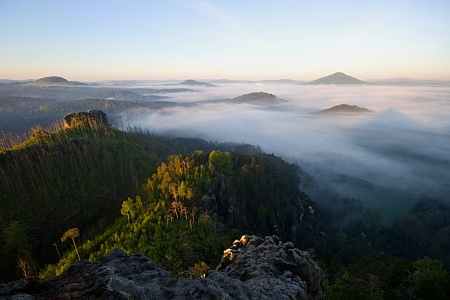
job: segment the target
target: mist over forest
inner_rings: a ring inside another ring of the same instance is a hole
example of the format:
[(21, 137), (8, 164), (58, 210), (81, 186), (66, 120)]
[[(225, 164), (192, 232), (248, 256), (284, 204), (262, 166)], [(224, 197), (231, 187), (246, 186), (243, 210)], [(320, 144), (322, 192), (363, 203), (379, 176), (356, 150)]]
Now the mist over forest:
[(216, 1), (212, 0), (124, 1), (24, 1), (1, 1), (0, 79), (0, 299), (99, 298), (170, 299), (174, 298), (267, 299), (450, 299), (450, 1)]
[[(257, 145), (265, 152), (272, 153), (299, 165), (309, 176), (301, 181), (301, 187), (322, 204), (333, 207), (333, 195), (357, 199), (365, 206), (382, 214), (386, 223), (406, 212), (422, 197), (432, 197), (448, 203), (446, 196), (450, 191), (450, 150), (450, 87), (444, 82), (426, 82), (410, 80), (350, 83), (355, 79), (340, 72), (326, 77), (344, 80), (343, 84), (309, 84), (292, 80), (238, 81), (229, 80), (201, 81), (142, 81), (124, 80), (80, 83), (53, 76), (30, 82), (4, 82), (0, 85), (1, 111), (0, 127), (4, 133), (22, 134), (35, 124), (47, 125), (60, 119), (69, 112), (96, 109), (105, 110), (111, 123), (120, 128), (139, 128), (161, 135), (199, 138), (214, 142), (230, 142)], [(345, 107), (343, 111), (333, 110), (337, 107)], [(345, 111), (354, 107), (358, 110)]]
[[(132, 253), (140, 251), (177, 275), (190, 274), (201, 266), (202, 275), (221, 256), (227, 240), (234, 240), (239, 231), (260, 235), (277, 235), (314, 254), (329, 281), (326, 292), (330, 299), (346, 299), (357, 290), (362, 299), (375, 291), (379, 298), (393, 299), (412, 293), (436, 299), (447, 292), (449, 257), (450, 217), (449, 200), (450, 184), (450, 84), (443, 82), (364, 82), (340, 72), (311, 82), (288, 80), (242, 81), (225, 80), (133, 81), (77, 82), (54, 76), (32, 81), (0, 81), (0, 199), (2, 203), (0, 249), (0, 282), (39, 274), (43, 278), (60, 274), (78, 259), (98, 260), (115, 248), (123, 248)], [(58, 237), (76, 231), (81, 251), (73, 250)], [(373, 275), (372, 263), (386, 269), (386, 273)], [(382, 284), (373, 287), (371, 278), (378, 278)], [(200, 215), (211, 223), (200, 223)], [(426, 269), (424, 278), (415, 276)]]
[[(448, 87), (430, 86), (399, 86), (377, 85), (350, 86), (328, 85), (313, 86), (288, 83), (247, 82), (243, 83), (220, 83), (213, 87), (197, 88), (193, 91), (170, 94), (170, 101), (180, 104), (156, 110), (143, 108), (126, 110), (121, 115), (120, 122), (126, 125), (142, 127), (161, 134), (196, 137), (219, 142), (234, 142), (258, 145), (266, 152), (273, 153), (293, 162), (298, 162), (301, 167), (314, 177), (314, 191), (319, 186), (332, 189), (340, 194), (361, 200), (364, 205), (382, 213), (387, 222), (410, 208), (422, 196), (435, 197), (443, 200), (450, 190), (450, 175), (448, 171), (450, 164), (450, 91)], [(225, 101), (251, 92), (263, 92), (273, 94), (286, 101), (266, 105)], [(344, 103), (369, 109), (373, 113), (313, 114), (318, 111)], [(320, 194), (315, 198), (320, 201)]]
[[(408, 210), (423, 196), (447, 201), (445, 196), (450, 192), (450, 175), (448, 171), (450, 164), (450, 88), (442, 82), (437, 83), (409, 81), (409, 84), (386, 81), (349, 85), (329, 84), (311, 85), (291, 80), (242, 81), (220, 80), (206, 82), (192, 81), (136, 81), (128, 80), (87, 83), (71, 82), (59, 77), (49, 77), (37, 81), (27, 82), (4, 82), (0, 87), (2, 119), (0, 123), (3, 132), (14, 131), (18, 134), (36, 124), (50, 123), (60, 120), (66, 113), (88, 109), (100, 109), (107, 112), (109, 119), (116, 127), (125, 128), (137, 127), (160, 135), (201, 138), (209, 141), (244, 143), (259, 146), (264, 152), (273, 153), (299, 165), (310, 176), (302, 181), (302, 188), (313, 196), (315, 200), (329, 206), (333, 204), (332, 194), (359, 200), (365, 206), (381, 213), (387, 223)], [(341, 104), (361, 108), (357, 111), (320, 113)], [(335, 73), (345, 77), (344, 73)]]

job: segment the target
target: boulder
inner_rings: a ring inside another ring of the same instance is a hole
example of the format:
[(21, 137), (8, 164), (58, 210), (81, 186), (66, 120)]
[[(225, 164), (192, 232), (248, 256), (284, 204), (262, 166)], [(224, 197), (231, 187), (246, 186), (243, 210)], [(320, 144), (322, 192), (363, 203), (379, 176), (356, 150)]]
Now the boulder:
[(324, 299), (323, 289), (325, 277), (324, 273), (311, 258), (309, 252), (300, 250), (295, 248), (292, 242), (282, 243), (277, 236), (269, 236), (264, 239), (256, 236), (252, 236), (244, 235), (240, 240), (236, 240), (231, 247), (224, 251), (223, 257), (216, 270), (223, 272), (230, 278), (237, 279), (244, 283), (251, 290), (252, 299)]

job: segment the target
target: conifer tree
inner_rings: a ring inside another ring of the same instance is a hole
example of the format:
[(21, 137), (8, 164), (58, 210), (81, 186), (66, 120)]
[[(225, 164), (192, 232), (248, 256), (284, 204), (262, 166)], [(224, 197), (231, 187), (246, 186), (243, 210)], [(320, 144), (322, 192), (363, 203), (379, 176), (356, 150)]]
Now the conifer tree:
[(121, 210), (121, 214), (124, 216), (127, 216), (127, 219), (128, 223), (132, 223), (130, 222), (134, 219), (135, 211), (135, 206), (134, 202), (132, 198), (128, 198), (128, 199), (123, 201)]
[(79, 236), (79, 232), (78, 228), (72, 228), (68, 230), (67, 230), (61, 238), (61, 242), (63, 242), (67, 240), (69, 238), (71, 239), (73, 244), (79, 260), (81, 260), (77, 247), (75, 242), (75, 238)]

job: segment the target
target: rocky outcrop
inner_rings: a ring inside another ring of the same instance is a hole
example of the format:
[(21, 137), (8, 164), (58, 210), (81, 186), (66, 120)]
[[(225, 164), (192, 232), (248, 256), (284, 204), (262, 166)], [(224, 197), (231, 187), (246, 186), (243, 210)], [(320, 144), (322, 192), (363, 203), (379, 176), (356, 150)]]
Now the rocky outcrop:
[[(239, 241), (235, 241), (232, 247), (224, 251), (224, 255), (216, 270), (230, 278), (239, 280), (250, 290), (250, 299), (324, 299), (323, 288), (325, 276), (323, 272), (311, 258), (309, 253), (295, 248), (292, 242), (282, 243), (277, 236), (270, 236), (263, 239), (259, 237), (244, 235)], [(208, 273), (209, 278), (213, 275)]]
[(107, 299), (323, 299), (324, 273), (311, 258), (308, 252), (297, 250), (291, 242), (283, 243), (275, 236), (266, 237), (265, 239), (255, 236), (244, 235), (240, 240), (236, 240), (230, 248), (224, 251), (224, 255), (216, 270), (210, 270), (203, 278), (195, 279), (183, 278), (179, 279), (154, 264), (152, 260), (140, 254), (128, 256), (121, 250), (116, 249), (99, 262), (81, 261), (73, 265), (60, 276), (41, 280), (23, 280), (0, 285), (0, 298), (7, 297), (14, 299), (55, 298), (62, 299), (81, 298), (92, 299), (96, 298)]
[(83, 125), (95, 126), (101, 124), (108, 124), (106, 115), (103, 111), (99, 110), (89, 110), (86, 112), (75, 112), (69, 113), (64, 116), (63, 121), (64, 128), (70, 128), (77, 127)]

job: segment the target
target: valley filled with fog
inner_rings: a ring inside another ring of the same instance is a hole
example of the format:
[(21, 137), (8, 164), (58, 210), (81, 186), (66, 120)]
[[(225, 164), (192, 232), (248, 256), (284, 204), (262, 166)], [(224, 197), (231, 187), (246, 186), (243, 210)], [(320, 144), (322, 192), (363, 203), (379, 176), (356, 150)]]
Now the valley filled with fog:
[[(450, 188), (450, 88), (443, 86), (405, 86), (371, 85), (352, 86), (342, 85), (306, 85), (288, 82), (235, 82), (217, 81), (214, 87), (172, 85), (155, 82), (140, 82), (135, 86), (129, 81), (126, 88), (147, 88), (162, 89), (172, 87), (185, 87), (191, 90), (166, 95), (172, 105), (157, 109), (133, 108), (123, 111), (119, 119), (123, 126), (138, 126), (156, 133), (184, 137), (195, 137), (218, 142), (246, 143), (260, 146), (263, 151), (277, 155), (300, 165), (313, 178), (303, 178), (302, 188), (313, 193), (313, 198), (318, 201), (330, 201), (329, 197), (321, 199), (321, 190), (334, 191), (336, 195), (358, 199), (366, 206), (382, 213), (386, 222), (406, 211), (421, 197), (432, 197), (445, 201)], [(273, 94), (284, 101), (269, 103), (234, 102), (229, 99), (253, 92), (263, 92)], [(339, 113), (317, 114), (313, 113), (340, 104), (348, 104), (368, 108), (372, 113)], [(109, 87), (124, 88), (113, 83), (108, 83)]]
[[(387, 223), (408, 210), (421, 198), (433, 198), (447, 203), (450, 186), (450, 83), (409, 80), (374, 82), (359, 84), (307, 84), (293, 80), (251, 81), (218, 80), (205, 82), (193, 81), (141, 81), (125, 80), (81, 83), (68, 81), (59, 77), (46, 77), (34, 82), (0, 82), (0, 133), (3, 137), (3, 147), (7, 147), (22, 139), (33, 125), (40, 124), (45, 128), (55, 122), (60, 122), (66, 113), (95, 109), (102, 110), (107, 114), (109, 122), (120, 129), (138, 128), (163, 136), (199, 138), (214, 142), (242, 143), (258, 146), (265, 152), (274, 154), (299, 165), (304, 171), (300, 187), (315, 200), (331, 209), (337, 209), (342, 199), (357, 199), (365, 206), (382, 214)], [(341, 72), (325, 78), (350, 78)], [(333, 108), (342, 104), (348, 104), (343, 110)]]

